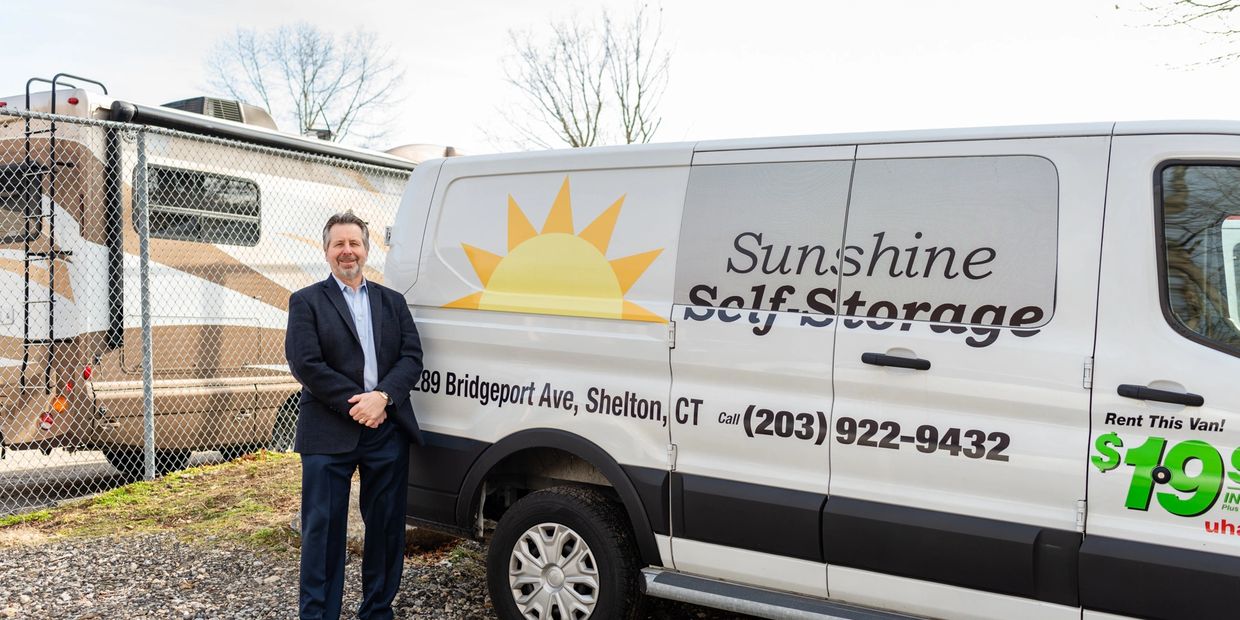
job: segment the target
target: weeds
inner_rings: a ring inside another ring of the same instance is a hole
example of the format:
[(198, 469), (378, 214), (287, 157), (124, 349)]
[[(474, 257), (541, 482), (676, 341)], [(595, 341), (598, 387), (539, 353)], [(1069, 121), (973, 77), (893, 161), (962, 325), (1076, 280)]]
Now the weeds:
[(157, 480), (137, 482), (89, 498), (68, 503), (56, 508), (0, 519), (0, 529), (20, 527), (44, 537), (95, 537), (166, 531), (190, 538), (224, 539), (285, 551), (297, 548), (298, 539), (288, 526), (299, 505), (300, 467), (297, 455), (264, 451), (226, 463), (204, 466), (173, 473)]

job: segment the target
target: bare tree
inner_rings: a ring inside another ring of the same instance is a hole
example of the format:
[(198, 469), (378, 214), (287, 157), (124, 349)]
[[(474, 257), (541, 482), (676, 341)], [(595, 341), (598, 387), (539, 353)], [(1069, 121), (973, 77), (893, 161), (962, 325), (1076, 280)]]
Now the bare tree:
[(604, 11), (598, 23), (587, 23), (576, 17), (564, 22), (553, 23), (548, 39), (537, 41), (530, 32), (509, 32), (513, 53), (504, 66), (507, 81), (521, 94), (521, 104), (514, 109), (501, 110), (501, 115), (518, 135), (517, 145), (550, 148), (557, 145), (580, 147), (619, 141), (625, 143), (650, 142), (661, 123), (657, 105), (667, 83), (670, 53), (662, 48), (662, 20), (651, 20), (646, 6), (638, 6), (630, 20), (620, 22)]
[(625, 143), (649, 143), (663, 120), (657, 114), (659, 100), (666, 86), (671, 53), (661, 49), (662, 29), (660, 19), (651, 24), (646, 5), (638, 7), (631, 21), (617, 24), (605, 12), (603, 17), (608, 54), (608, 75), (619, 114)]
[[(551, 40), (542, 45), (535, 43), (529, 33), (509, 32), (516, 57), (504, 66), (508, 81), (522, 93), (526, 105), (516, 112), (504, 111), (503, 115), (524, 140), (539, 147), (549, 148), (558, 140), (574, 148), (594, 145), (600, 136), (600, 121), (604, 104), (603, 78), (607, 63), (607, 51), (604, 41), (592, 27), (574, 20), (570, 22), (553, 24)], [(553, 141), (546, 138), (547, 128), (554, 136)]]
[[(1191, 27), (1209, 35), (1221, 37), (1234, 46), (1240, 43), (1240, 29), (1237, 24), (1240, 13), (1232, 13), (1240, 8), (1240, 0), (1170, 0), (1157, 3), (1142, 3), (1143, 8), (1159, 15), (1158, 26), (1171, 27)], [(1240, 48), (1207, 58), (1203, 64), (1224, 63), (1240, 59)]]
[(373, 118), (385, 109), (403, 77), (403, 71), (373, 33), (359, 31), (339, 38), (304, 22), (265, 32), (241, 29), (217, 44), (208, 63), (211, 85), (234, 98), (263, 106), (275, 117), (293, 121), (299, 133), (322, 135), (339, 142), (355, 132), (371, 139), (382, 133), (373, 131), (383, 125)]

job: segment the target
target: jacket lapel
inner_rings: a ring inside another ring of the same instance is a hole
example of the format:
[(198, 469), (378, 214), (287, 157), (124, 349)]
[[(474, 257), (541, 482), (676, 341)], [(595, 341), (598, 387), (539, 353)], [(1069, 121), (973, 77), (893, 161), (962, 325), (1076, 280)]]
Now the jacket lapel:
[(382, 297), (382, 293), (374, 283), (367, 281), (367, 287), (372, 335), (376, 358), (376, 362), (379, 368), (383, 368), (380, 358), (382, 349), (381, 328), (383, 322), (381, 313), (383, 308)]
[(357, 329), (339, 286), (335, 279), (329, 275), (322, 285), (325, 293), (348, 327), (355, 341), (360, 343), (360, 338), (358, 335)]

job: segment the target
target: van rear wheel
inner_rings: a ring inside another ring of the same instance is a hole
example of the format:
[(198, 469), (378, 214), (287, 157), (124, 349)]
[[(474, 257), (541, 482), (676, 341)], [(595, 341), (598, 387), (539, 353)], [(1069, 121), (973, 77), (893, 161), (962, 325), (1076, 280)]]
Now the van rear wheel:
[(501, 518), (494, 533), (487, 556), (488, 588), (496, 614), (504, 620), (614, 618), (635, 618), (639, 610), (638, 570), (636, 548), (622, 506), (595, 490), (571, 487), (558, 487), (529, 494), (515, 503)]
[(283, 404), (277, 414), (272, 433), (271, 439), (267, 446), (268, 450), (275, 452), (287, 452), (293, 449), (296, 431), (296, 427), (298, 416), (298, 396), (294, 396)]
[(227, 446), (219, 448), (219, 452), (225, 461), (231, 461), (246, 455), (254, 453), (263, 448), (263, 444), (243, 444), (241, 445)]

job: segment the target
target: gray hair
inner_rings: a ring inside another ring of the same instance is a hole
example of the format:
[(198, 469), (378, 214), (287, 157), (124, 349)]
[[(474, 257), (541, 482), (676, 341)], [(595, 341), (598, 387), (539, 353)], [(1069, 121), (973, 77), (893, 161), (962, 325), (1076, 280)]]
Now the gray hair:
[(368, 224), (350, 210), (332, 215), (324, 226), (322, 234), (324, 251), (326, 251), (329, 244), (329, 237), (331, 228), (337, 225), (348, 224), (358, 225), (361, 230), (363, 242), (367, 252), (370, 248)]

